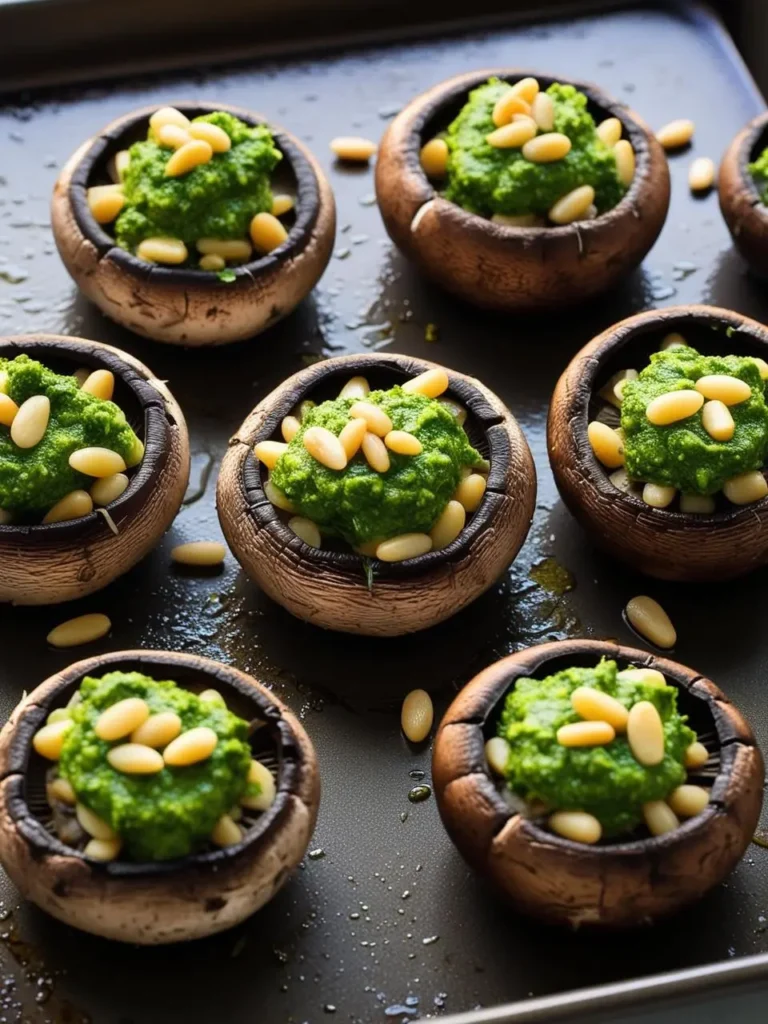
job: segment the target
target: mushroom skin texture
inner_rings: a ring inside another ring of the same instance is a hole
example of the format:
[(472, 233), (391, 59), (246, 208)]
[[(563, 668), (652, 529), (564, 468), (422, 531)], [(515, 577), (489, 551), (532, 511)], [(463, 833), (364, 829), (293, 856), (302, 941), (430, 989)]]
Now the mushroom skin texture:
[(747, 167), (768, 144), (768, 113), (763, 113), (751, 121), (738, 133), (729, 146), (721, 162), (718, 174), (718, 187), (720, 208), (729, 230), (734, 244), (753, 272), (762, 278), (768, 278), (768, 210)]
[[(40, 685), (17, 706), (0, 734), (0, 862), (26, 898), (56, 918), (79, 929), (123, 942), (153, 945), (196, 939), (231, 928), (256, 911), (277, 893), (303, 857), (314, 827), (320, 796), (319, 778), (314, 748), (297, 718), (260, 683), (234, 668), (193, 655), (171, 652), (125, 651), (79, 661)], [(46, 809), (43, 778), (45, 765), (37, 764), (35, 779), (29, 776), (33, 763), (43, 761), (31, 752), (31, 739), (52, 708), (63, 706), (86, 675), (113, 670), (136, 670), (158, 678), (171, 678), (198, 691), (212, 686), (220, 691), (233, 711), (265, 722), (253, 737), (268, 733), (279, 755), (277, 797), (237, 845), (189, 856), (176, 861), (138, 864), (118, 859), (108, 863), (93, 862), (60, 841), (44, 827), (40, 811)]]
[[(214, 272), (149, 264), (117, 246), (111, 234), (94, 220), (87, 203), (87, 186), (97, 183), (94, 176), (114, 154), (145, 135), (148, 118), (158, 106), (138, 109), (110, 123), (98, 135), (86, 141), (68, 160), (57, 180), (52, 198), (52, 228), (61, 259), (78, 286), (106, 315), (137, 334), (166, 343), (187, 346), (221, 345), (253, 337), (289, 314), (317, 283), (331, 256), (335, 233), (335, 202), (330, 186), (314, 156), (296, 137), (269, 121), (276, 142), (293, 174), (297, 190), (296, 217), (285, 242), (274, 251), (233, 268), (235, 279), (231, 284), (220, 281)], [(225, 104), (182, 102), (175, 106), (190, 118), (217, 110), (228, 111), (249, 124), (267, 123), (265, 117)]]
[(636, 154), (636, 172), (631, 186), (619, 204), (597, 218), (559, 227), (535, 228), (510, 228), (469, 212), (442, 197), (420, 166), (420, 148), (454, 119), (472, 89), (494, 76), (514, 82), (532, 73), (516, 69), (494, 68), (452, 77), (415, 98), (391, 123), (380, 145), (376, 168), (377, 201), (388, 233), (397, 246), (428, 275), (444, 287), (477, 306), (508, 311), (541, 311), (582, 301), (608, 289), (639, 265), (662, 229), (669, 205), (670, 181), (665, 152), (645, 123), (635, 114), (593, 85), (562, 77), (536, 76), (545, 90), (555, 81), (571, 84), (589, 96), (591, 111), (618, 118)]
[[(738, 711), (711, 681), (675, 662), (607, 642), (578, 640), (545, 644), (522, 651), (490, 666), (464, 687), (445, 714), (436, 737), (433, 758), (433, 783), (443, 824), (464, 858), (495, 885), (517, 910), (555, 924), (576, 927), (624, 928), (648, 924), (696, 901), (726, 876), (748, 848), (762, 807), (763, 759), (750, 728)], [(572, 665), (593, 665), (602, 657), (617, 659), (622, 668), (630, 664), (657, 669), (681, 690), (685, 708), (692, 709), (715, 729), (722, 759), (707, 809), (665, 836), (590, 846), (565, 840), (511, 809), (490, 773), (484, 754), (484, 742), (493, 735), (504, 697), (518, 677), (547, 675)]]
[[(694, 515), (675, 510), (651, 508), (639, 495), (625, 493), (612, 486), (607, 471), (594, 456), (587, 435), (591, 398), (612, 371), (630, 367), (641, 370), (666, 333), (679, 332), (695, 347), (718, 354), (752, 355), (768, 359), (768, 328), (736, 312), (713, 307), (692, 305), (645, 312), (621, 321), (595, 338), (577, 353), (560, 378), (553, 393), (548, 418), (548, 447), (550, 462), (560, 495), (573, 515), (599, 546), (644, 574), (665, 580), (710, 581), (733, 579), (768, 563), (768, 498), (745, 506), (729, 506), (711, 515)], [(730, 339), (724, 335), (728, 328), (734, 329)], [(714, 326), (721, 328), (717, 334), (710, 329)]]
[[(112, 370), (117, 382), (116, 403), (121, 406), (121, 392), (139, 411), (144, 421), (134, 424), (146, 446), (141, 463), (130, 472), (130, 484), (124, 493), (107, 508), (119, 532), (115, 537), (103, 515), (96, 511), (78, 519), (54, 524), (24, 525), (0, 525), (0, 605), (4, 602), (23, 605), (47, 605), (73, 600), (100, 590), (133, 567), (155, 547), (178, 513), (188, 484), (190, 468), (189, 438), (183, 413), (163, 381), (158, 380), (144, 364), (126, 352), (95, 341), (57, 335), (39, 334), (0, 338), (0, 357), (11, 358), (23, 353), (65, 374), (81, 367)], [(131, 409), (122, 407), (131, 421)]]
[(532, 456), (518, 424), (500, 399), (475, 379), (449, 370), (450, 386), (447, 395), (464, 405), (477, 432), (469, 436), (491, 463), (485, 496), (457, 540), (446, 548), (395, 564), (372, 560), (374, 575), (369, 589), (363, 559), (357, 554), (308, 547), (283, 523), (264, 492), (261, 472), (252, 453), (255, 443), (278, 436), (281, 421), (306, 397), (335, 398), (349, 377), (367, 376), (373, 388), (392, 386), (438, 365), (401, 355), (379, 354), (345, 356), (319, 362), (288, 379), (258, 405), (231, 440), (218, 481), (217, 506), (222, 529), (232, 551), (252, 580), (273, 599), (298, 617), (324, 628), (367, 635), (393, 636), (425, 629), (452, 616), (490, 587), (514, 560), (528, 532), (535, 506), (536, 476)]

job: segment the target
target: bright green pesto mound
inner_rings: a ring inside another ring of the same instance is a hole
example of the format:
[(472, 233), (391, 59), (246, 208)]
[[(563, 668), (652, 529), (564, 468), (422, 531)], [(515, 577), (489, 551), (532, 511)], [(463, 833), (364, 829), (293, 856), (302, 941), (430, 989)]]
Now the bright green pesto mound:
[(130, 160), (124, 178), (125, 204), (115, 224), (115, 238), (120, 246), (133, 252), (143, 239), (160, 236), (177, 238), (192, 246), (200, 238), (234, 239), (247, 238), (250, 221), (256, 213), (270, 211), (272, 204), (270, 174), (282, 157), (275, 145), (269, 128), (264, 125), (250, 127), (229, 113), (216, 112), (193, 119), (214, 124), (225, 130), (232, 140), (231, 150), (214, 154), (211, 160), (178, 177), (166, 177), (165, 168), (173, 150), (149, 139), (135, 143), (130, 150)]
[[(247, 723), (219, 704), (204, 701), (170, 681), (156, 681), (140, 673), (114, 671), (98, 679), (86, 677), (79, 688), (83, 699), (73, 710), (74, 724), (66, 736), (59, 765), (60, 774), (72, 784), (78, 800), (110, 824), (123, 841), (123, 852), (135, 861), (164, 860), (185, 856), (206, 843), (218, 819), (239, 801), (246, 788), (246, 780), (251, 760)], [(219, 741), (208, 760), (184, 767), (166, 767), (154, 775), (129, 775), (114, 770), (106, 759), (110, 748), (126, 741), (111, 743), (99, 739), (93, 730), (102, 711), (128, 696), (145, 699), (152, 714), (171, 710), (181, 717), (183, 731), (205, 725), (216, 731)]]
[[(649, 365), (640, 372), (638, 379), (628, 381), (624, 387), (621, 411), (626, 471), (632, 479), (672, 486), (683, 492), (710, 495), (720, 491), (727, 480), (740, 473), (761, 468), (768, 456), (768, 409), (766, 405), (764, 384), (757, 366), (752, 358), (735, 356), (704, 356), (691, 347), (678, 347), (653, 354)], [(744, 380), (752, 389), (751, 397), (743, 402), (729, 407), (735, 423), (734, 437), (728, 441), (715, 441), (703, 427), (701, 410), (687, 419), (665, 426), (655, 426), (646, 417), (647, 405), (659, 395), (676, 390), (693, 388), (697, 378), (712, 374), (726, 374)]]
[(486, 216), (494, 214), (517, 215), (530, 213), (545, 216), (556, 201), (577, 187), (589, 184), (595, 188), (595, 205), (600, 213), (616, 206), (626, 190), (619, 180), (614, 154), (597, 135), (594, 121), (587, 109), (587, 97), (571, 85), (552, 84), (547, 91), (555, 106), (554, 131), (567, 135), (572, 140), (572, 149), (563, 159), (550, 163), (532, 163), (523, 157), (521, 148), (495, 148), (488, 144), (485, 137), (496, 129), (492, 116), (495, 102), (509, 90), (508, 84), (496, 78), (471, 91), (468, 101), (447, 130), (446, 141), (449, 148), (447, 198), (471, 212)]
[[(570, 668), (543, 679), (520, 678), (507, 696), (497, 732), (510, 743), (511, 749), (505, 775), (511, 790), (527, 801), (543, 802), (549, 810), (585, 810), (601, 822), (605, 836), (613, 836), (630, 831), (642, 822), (642, 806), (645, 802), (665, 799), (675, 787), (685, 782), (684, 753), (696, 737), (677, 710), (676, 688), (623, 679), (614, 661), (603, 660), (594, 668)], [(572, 707), (569, 696), (580, 686), (588, 686), (612, 695), (627, 708), (640, 701), (649, 701), (656, 706), (664, 725), (665, 755), (661, 764), (649, 768), (636, 762), (624, 735), (618, 735), (610, 744), (592, 747), (566, 747), (557, 742), (556, 733), (561, 726), (582, 720)]]
[(349, 419), (349, 410), (356, 400), (341, 398), (316, 405), (303, 419), (301, 428), (277, 463), (272, 473), (272, 480), (289, 498), (299, 511), (328, 532), (338, 535), (354, 546), (410, 532), (426, 532), (432, 527), (457, 488), (463, 467), (482, 464), (481, 456), (470, 444), (466, 434), (453, 415), (437, 401), (418, 394), (409, 394), (397, 386), (389, 390), (371, 392), (366, 401), (382, 407), (392, 421), (393, 428), (415, 434), (424, 448), (418, 456), (399, 455), (389, 451), (390, 469), (385, 473), (374, 472), (360, 452), (342, 471), (330, 470), (315, 460), (303, 446), (303, 433), (311, 426), (323, 426), (338, 436)]
[(105, 447), (118, 452), (127, 462), (137, 439), (124, 414), (113, 402), (99, 399), (82, 391), (75, 377), (57, 374), (23, 354), (12, 360), (0, 359), (0, 370), (8, 374), (7, 394), (19, 405), (34, 395), (45, 395), (50, 399), (51, 413), (48, 428), (40, 443), (31, 449), (20, 449), (11, 440), (9, 427), (0, 425), (0, 508), (20, 514), (44, 512), (74, 489), (90, 487), (94, 480), (70, 468), (68, 461), (72, 452), (85, 447)]
[(748, 169), (751, 174), (760, 193), (763, 203), (768, 203), (768, 147), (766, 147), (759, 156), (757, 160), (748, 165)]

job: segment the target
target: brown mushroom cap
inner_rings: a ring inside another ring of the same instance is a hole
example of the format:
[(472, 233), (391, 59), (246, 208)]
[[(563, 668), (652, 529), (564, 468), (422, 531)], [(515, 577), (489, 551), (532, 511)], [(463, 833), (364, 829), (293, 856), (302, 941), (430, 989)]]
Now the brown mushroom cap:
[(678, 332), (703, 354), (735, 354), (768, 358), (768, 329), (755, 321), (731, 311), (705, 306), (681, 306), (643, 313), (623, 320), (594, 339), (576, 354), (557, 383), (550, 406), (548, 424), (548, 446), (550, 461), (560, 494), (570, 511), (600, 546), (642, 572), (661, 579), (699, 581), (735, 578), (768, 562), (768, 499), (744, 506), (732, 506), (724, 500), (714, 515), (697, 515), (650, 507), (638, 495), (625, 493), (612, 486), (607, 471), (594, 456), (587, 435), (588, 421), (594, 417), (593, 396), (615, 371), (628, 368), (642, 369), (667, 333)]
[[(608, 642), (579, 640), (543, 644), (507, 657), (481, 672), (460, 692), (443, 719), (435, 741), (432, 778), (443, 823), (460, 852), (472, 866), (487, 876), (510, 900), (516, 909), (557, 924), (626, 927), (649, 923), (697, 900), (727, 875), (748, 848), (762, 806), (763, 760), (750, 728), (738, 711), (711, 681), (675, 662)], [(628, 665), (658, 669), (679, 689), (679, 708), (699, 735), (710, 734), (709, 750), (720, 755), (719, 771), (711, 784), (711, 798), (707, 809), (664, 836), (587, 846), (561, 838), (511, 809), (487, 765), (483, 745), (494, 733), (506, 695), (521, 676), (543, 677), (572, 666), (594, 666), (603, 657), (615, 659), (622, 668)]]
[(265, 495), (262, 470), (252, 454), (255, 443), (279, 435), (280, 422), (307, 396), (322, 400), (336, 397), (348, 378), (358, 375), (367, 376), (373, 388), (387, 388), (434, 367), (434, 363), (395, 354), (342, 356), (318, 363), (288, 379), (258, 405), (237, 432), (223, 461), (218, 485), (217, 506), (222, 527), (231, 549), (249, 576), (272, 598), (295, 615), (317, 625), (346, 632), (386, 636), (418, 631), (450, 617), (487, 590), (513, 561), (528, 532), (534, 509), (536, 486), (535, 468), (526, 440), (511, 413), (495, 395), (475, 379), (449, 370), (450, 387), (446, 394), (460, 402), (469, 411), (466, 427), (471, 441), (491, 463), (485, 497), (458, 538), (449, 547), (398, 563), (373, 562), (375, 573), (369, 589), (363, 557), (350, 552), (309, 547), (289, 530)]
[(392, 122), (381, 143), (376, 165), (376, 189), (378, 202), (387, 231), (399, 248), (433, 279), (476, 305), (504, 310), (541, 310), (584, 300), (607, 289), (640, 264), (660, 232), (668, 211), (670, 188), (668, 166), (662, 147), (641, 119), (593, 85), (562, 77), (536, 76), (544, 89), (556, 81), (571, 84), (588, 96), (590, 112), (599, 120), (613, 115), (623, 123), (623, 137), (630, 141), (636, 154), (636, 174), (628, 191), (615, 207), (595, 219), (560, 227), (534, 228), (510, 228), (471, 213), (444, 198), (427, 177), (420, 164), (420, 148), (450, 124), (466, 101), (469, 91), (495, 76), (513, 82), (531, 74), (517, 69), (497, 68), (456, 75), (415, 98)]
[(768, 210), (748, 169), (748, 164), (756, 159), (768, 144), (768, 113), (763, 113), (751, 121), (735, 137), (725, 153), (718, 172), (718, 185), (720, 208), (736, 247), (754, 272), (763, 277), (768, 277)]
[[(229, 666), (192, 655), (172, 652), (124, 651), (82, 660), (47, 680), (22, 701), (0, 733), (0, 861), (24, 896), (58, 919), (83, 930), (120, 941), (151, 945), (194, 939), (228, 929), (252, 914), (276, 894), (304, 855), (314, 827), (320, 795), (319, 778), (313, 746), (301, 724), (281, 702), (253, 678)], [(139, 671), (155, 678), (169, 678), (196, 692), (212, 687), (219, 690), (233, 713), (265, 723), (250, 738), (255, 757), (276, 756), (277, 795), (272, 806), (257, 819), (237, 845), (165, 862), (135, 863), (119, 859), (108, 863), (94, 862), (60, 841), (44, 827), (50, 815), (45, 794), (44, 775), (48, 764), (31, 749), (32, 738), (53, 708), (64, 706), (87, 674), (115, 671)]]
[(23, 353), (62, 374), (72, 373), (80, 367), (110, 370), (116, 378), (115, 401), (146, 446), (142, 462), (130, 472), (130, 483), (126, 491), (106, 509), (120, 532), (115, 537), (103, 515), (96, 511), (74, 520), (53, 524), (27, 525), (0, 525), (0, 603), (31, 604), (54, 604), (79, 598), (99, 590), (130, 569), (149, 553), (171, 524), (182, 503), (189, 479), (190, 461), (187, 427), (181, 410), (164, 383), (132, 355), (98, 342), (65, 336), (39, 334), (0, 338), (0, 357), (12, 359)]
[[(110, 123), (97, 136), (86, 141), (69, 159), (55, 185), (52, 203), (53, 235), (66, 268), (81, 289), (105, 314), (136, 333), (158, 341), (189, 346), (209, 346), (229, 343), (256, 335), (291, 312), (316, 284), (330, 259), (335, 233), (335, 205), (332, 191), (315, 157), (297, 138), (284, 129), (269, 123), (276, 145), (284, 158), (272, 177), (275, 182), (284, 181), (296, 195), (296, 217), (285, 242), (272, 252), (232, 269), (236, 280), (226, 284), (214, 272), (149, 264), (117, 246), (110, 232), (94, 220), (87, 203), (87, 187), (108, 182), (107, 165), (112, 155), (146, 136), (148, 118), (158, 106), (136, 110)], [(250, 125), (266, 123), (266, 119), (247, 110), (223, 104), (183, 102), (175, 106), (190, 118), (218, 110), (228, 111)]]

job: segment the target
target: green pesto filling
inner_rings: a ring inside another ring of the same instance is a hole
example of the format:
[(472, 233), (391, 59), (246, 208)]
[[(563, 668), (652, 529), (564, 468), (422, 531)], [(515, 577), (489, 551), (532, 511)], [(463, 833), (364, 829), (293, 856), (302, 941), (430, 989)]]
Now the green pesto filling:
[(555, 83), (546, 91), (554, 102), (555, 114), (553, 131), (567, 135), (572, 141), (571, 151), (562, 159), (549, 163), (532, 163), (523, 157), (521, 148), (495, 148), (486, 141), (486, 136), (496, 129), (492, 116), (495, 103), (509, 90), (509, 85), (497, 78), (471, 91), (468, 101), (449, 127), (445, 136), (449, 151), (445, 197), (470, 211), (484, 216), (533, 214), (545, 216), (557, 200), (579, 186), (590, 185), (595, 189), (595, 204), (599, 213), (614, 207), (626, 191), (619, 179), (614, 154), (597, 135), (595, 123), (587, 108), (587, 97), (573, 86)]
[(322, 426), (338, 436), (349, 420), (349, 411), (356, 399), (340, 398), (322, 403), (308, 410), (301, 423), (301, 428), (275, 466), (271, 478), (302, 514), (312, 520), (326, 532), (340, 536), (354, 546), (411, 532), (429, 532), (457, 488), (463, 468), (481, 465), (483, 461), (452, 414), (437, 401), (418, 394), (409, 394), (397, 386), (385, 391), (372, 391), (365, 400), (381, 407), (391, 419), (394, 429), (409, 432), (418, 438), (424, 448), (418, 456), (389, 453), (390, 467), (386, 473), (375, 472), (359, 452), (341, 472), (328, 469), (313, 458), (304, 448), (303, 435), (310, 426)]
[(755, 161), (748, 165), (748, 169), (754, 180), (756, 186), (760, 194), (763, 203), (768, 203), (768, 147), (766, 147)]
[[(511, 790), (528, 802), (543, 802), (549, 810), (582, 810), (598, 818), (607, 837), (629, 832), (643, 822), (642, 807), (647, 801), (663, 800), (688, 777), (684, 764), (685, 750), (697, 737), (677, 710), (677, 692), (674, 686), (652, 684), (624, 678), (613, 661), (602, 660), (595, 668), (569, 668), (543, 679), (520, 678), (506, 698), (497, 733), (508, 741), (511, 749), (504, 774)], [(640, 701), (649, 701), (657, 708), (664, 726), (665, 756), (657, 766), (644, 766), (635, 760), (624, 735), (619, 735), (609, 744), (591, 747), (565, 747), (556, 740), (559, 727), (582, 720), (571, 705), (570, 696), (580, 686), (588, 686), (611, 695), (628, 709)]]
[[(674, 487), (684, 493), (711, 495), (721, 490), (727, 480), (740, 473), (761, 468), (768, 456), (768, 407), (765, 400), (765, 384), (753, 359), (739, 356), (704, 356), (691, 347), (683, 346), (652, 354), (650, 365), (641, 371), (637, 380), (628, 380), (624, 387), (621, 409), (621, 426), (624, 432), (625, 467), (629, 477), (636, 480)], [(715, 441), (703, 427), (701, 410), (687, 419), (665, 426), (653, 425), (646, 416), (647, 405), (658, 396), (672, 391), (693, 388), (699, 377), (714, 374), (726, 374), (746, 381), (752, 390), (751, 396), (743, 402), (729, 407), (736, 428), (730, 441)]]

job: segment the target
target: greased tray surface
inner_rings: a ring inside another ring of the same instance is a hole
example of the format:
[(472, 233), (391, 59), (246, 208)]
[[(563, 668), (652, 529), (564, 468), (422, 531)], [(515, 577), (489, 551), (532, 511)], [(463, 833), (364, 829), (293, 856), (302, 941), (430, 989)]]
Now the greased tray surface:
[[(544, 430), (549, 393), (571, 353), (610, 323), (649, 306), (708, 301), (768, 320), (768, 301), (733, 252), (713, 194), (696, 201), (685, 187), (692, 155), (719, 157), (737, 129), (762, 108), (762, 101), (718, 26), (694, 7), (654, 7), (515, 28), (471, 29), (453, 36), (272, 62), (14, 96), (0, 109), (0, 333), (44, 331), (95, 337), (134, 352), (168, 382), (189, 419), (194, 457), (189, 501), (163, 543), (142, 565), (103, 593), (61, 609), (0, 609), (0, 712), (5, 719), (22, 694), (81, 654), (135, 647), (189, 650), (233, 663), (267, 683), (301, 716), (317, 747), (324, 784), (318, 829), (301, 870), (273, 903), (236, 931), (191, 946), (149, 950), (116, 946), (72, 931), (28, 906), (4, 883), (1, 1003), (8, 1020), (93, 1020), (100, 1024), (289, 1021), (410, 1019), (430, 1013), (464, 1010), (768, 950), (768, 851), (754, 845), (729, 882), (684, 916), (647, 932), (602, 938), (547, 930), (513, 915), (463, 863), (441, 827), (434, 798), (411, 804), (408, 790), (429, 780), (430, 751), (409, 751), (399, 731), (399, 701), (415, 684), (429, 687), (441, 714), (457, 688), (493, 659), (542, 640), (582, 635), (635, 641), (620, 619), (628, 597), (647, 591), (664, 602), (679, 630), (677, 657), (715, 679), (749, 716), (764, 747), (768, 749), (768, 714), (762, 688), (766, 656), (764, 572), (729, 586), (664, 585), (637, 577), (595, 552), (558, 501), (547, 461)], [(540, 475), (535, 525), (515, 565), (494, 590), (449, 623), (421, 635), (384, 641), (324, 633), (292, 619), (244, 580), (231, 556), (219, 575), (203, 578), (170, 568), (169, 548), (183, 540), (220, 537), (213, 496), (217, 467), (229, 437), (256, 402), (286, 376), (319, 357), (381, 348), (433, 359), (484, 380), (507, 402), (526, 432)], [(625, 286), (578, 312), (527, 319), (486, 314), (459, 303), (422, 280), (390, 246), (374, 203), (372, 171), (334, 167), (326, 144), (336, 134), (379, 136), (396, 110), (422, 89), (459, 71), (505, 65), (595, 80), (657, 127), (674, 116), (693, 117), (698, 125), (692, 153), (671, 158), (673, 197), (667, 225), (644, 266)], [(57, 170), (78, 143), (114, 117), (142, 103), (197, 97), (248, 106), (285, 125), (314, 148), (336, 191), (340, 222), (334, 257), (319, 287), (294, 315), (255, 341), (209, 353), (146, 343), (106, 321), (78, 295), (53, 249), (47, 205)], [(109, 639), (71, 653), (46, 649), (45, 634), (56, 622), (85, 611), (105, 611), (115, 624)]]

